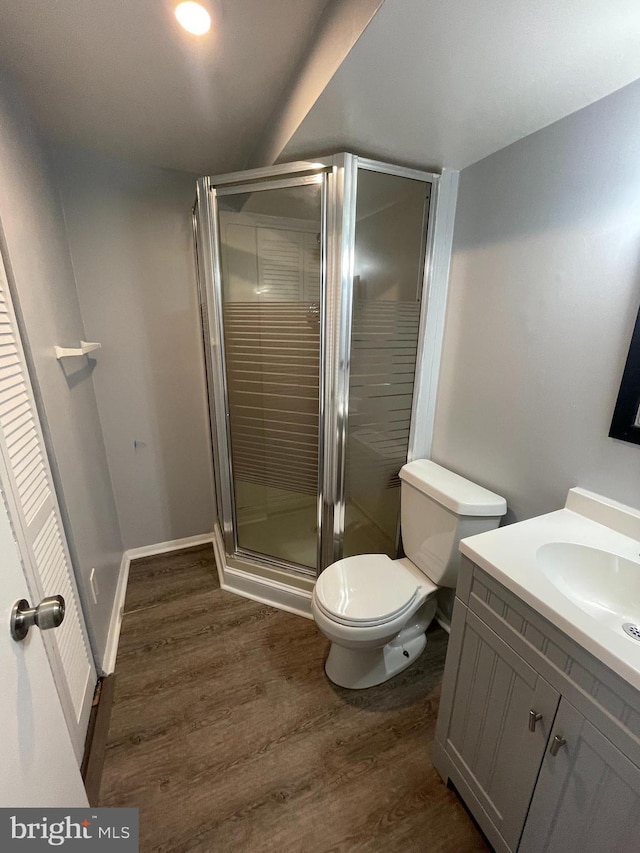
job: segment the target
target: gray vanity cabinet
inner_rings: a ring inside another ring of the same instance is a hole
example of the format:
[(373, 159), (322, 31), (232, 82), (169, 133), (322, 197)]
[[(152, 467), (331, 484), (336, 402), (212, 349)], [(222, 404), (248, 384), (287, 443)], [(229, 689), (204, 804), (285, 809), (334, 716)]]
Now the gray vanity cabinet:
[(473, 613), (467, 613), (462, 633), (459, 661), (447, 728), (442, 733), (448, 751), (455, 756), (467, 785), (510, 849), (514, 849), (519, 839), (560, 696), (546, 681)]
[(560, 697), (558, 693), (504, 641), (472, 612), (456, 601), (438, 724), (437, 737), (455, 763), (459, 774), (455, 779), (458, 789), (470, 806), (472, 801), (489, 819), (503, 843), (498, 849), (515, 850), (520, 837)]
[(640, 851), (640, 693), (481, 569), (464, 558), (458, 582), (432, 759), (443, 780), (451, 781), (498, 853), (611, 853), (615, 851)]
[[(640, 850), (640, 769), (629, 760), (567, 701), (562, 699), (552, 732), (549, 749), (546, 753), (519, 848), (519, 853), (578, 853)], [(551, 744), (556, 743), (555, 756), (551, 751)]]

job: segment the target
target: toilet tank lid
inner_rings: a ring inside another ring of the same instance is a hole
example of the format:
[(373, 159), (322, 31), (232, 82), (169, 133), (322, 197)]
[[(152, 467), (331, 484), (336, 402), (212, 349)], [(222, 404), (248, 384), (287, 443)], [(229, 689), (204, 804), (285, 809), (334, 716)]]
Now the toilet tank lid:
[(419, 459), (408, 463), (402, 467), (399, 474), (400, 478), (458, 515), (467, 516), (503, 516), (506, 512), (507, 506), (504, 498), (438, 465), (430, 460)]

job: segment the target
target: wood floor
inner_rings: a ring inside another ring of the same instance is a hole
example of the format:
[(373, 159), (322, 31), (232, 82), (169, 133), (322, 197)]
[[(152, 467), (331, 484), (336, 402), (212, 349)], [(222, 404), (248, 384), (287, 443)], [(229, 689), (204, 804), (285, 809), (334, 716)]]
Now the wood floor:
[(355, 692), (335, 687), (324, 676), (323, 665), (328, 645), (312, 622), (219, 590), (211, 546), (206, 546), (132, 562), (116, 675), (116, 690), (99, 805), (140, 807), (141, 852), (273, 853), (469, 853), (488, 849), (454, 793), (441, 782), (429, 760), (429, 743), (433, 737), (447, 637), (439, 628), (430, 633), (427, 650), (413, 666), (383, 686)]

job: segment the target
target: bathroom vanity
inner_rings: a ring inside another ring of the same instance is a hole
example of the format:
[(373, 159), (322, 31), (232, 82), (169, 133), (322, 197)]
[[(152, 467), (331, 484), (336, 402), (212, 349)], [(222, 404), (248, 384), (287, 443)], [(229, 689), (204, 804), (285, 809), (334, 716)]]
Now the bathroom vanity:
[(614, 850), (640, 850), (640, 641), (624, 633), (621, 626), (640, 613), (640, 513), (576, 488), (571, 490), (564, 510), (464, 540), (435, 742), (432, 757), (441, 776), (454, 785), (496, 851), (608, 853)]

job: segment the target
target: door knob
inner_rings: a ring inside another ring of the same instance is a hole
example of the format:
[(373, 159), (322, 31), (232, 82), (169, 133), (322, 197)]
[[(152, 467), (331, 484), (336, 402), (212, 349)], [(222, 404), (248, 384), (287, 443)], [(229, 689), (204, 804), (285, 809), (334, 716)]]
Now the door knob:
[(44, 598), (37, 607), (30, 607), (29, 602), (25, 599), (17, 601), (12, 608), (10, 623), (10, 630), (12, 638), (18, 642), (24, 640), (28, 633), (30, 628), (35, 625), (42, 630), (46, 630), (59, 627), (65, 617), (65, 601), (61, 595)]

